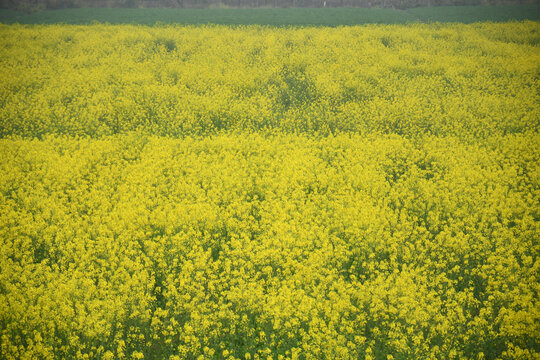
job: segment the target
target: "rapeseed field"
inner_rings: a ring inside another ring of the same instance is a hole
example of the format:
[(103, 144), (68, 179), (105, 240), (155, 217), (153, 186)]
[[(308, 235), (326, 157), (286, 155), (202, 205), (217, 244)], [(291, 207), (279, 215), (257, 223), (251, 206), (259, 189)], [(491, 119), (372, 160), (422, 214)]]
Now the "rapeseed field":
[(99, 136), (141, 129), (154, 134), (171, 136), (204, 135), (222, 131), (285, 131), (290, 133), (333, 134), (341, 132), (395, 134), (413, 137), (428, 134), (480, 138), (495, 134), (536, 132), (539, 115), (538, 98), (538, 76), (540, 28), (536, 22), (506, 24), (378, 26), (284, 29), (261, 27), (232, 28), (223, 26), (183, 27), (106, 26), (42, 26), (0, 25), (2, 54), (0, 61), (0, 97), (0, 136), (18, 135), (37, 138), (50, 133), (59, 134)]
[(539, 255), (540, 211), (540, 25), (536, 22), (380, 25), (327, 28), (276, 28), (260, 26), (216, 26), (50, 25), (44, 26), (0, 25), (0, 359), (200, 359), (538, 359), (540, 355)]

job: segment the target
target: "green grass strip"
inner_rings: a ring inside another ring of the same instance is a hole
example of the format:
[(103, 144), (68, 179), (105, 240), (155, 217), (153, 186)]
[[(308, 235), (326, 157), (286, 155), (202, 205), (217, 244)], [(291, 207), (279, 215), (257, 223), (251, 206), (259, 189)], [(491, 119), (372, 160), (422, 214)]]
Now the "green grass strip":
[(131, 24), (152, 25), (157, 23), (200, 24), (246, 25), (256, 24), (274, 26), (341, 26), (378, 23), (383, 24), (403, 24), (411, 22), (461, 22), (468, 23), (481, 21), (540, 20), (540, 5), (514, 5), (510, 6), (467, 6), (445, 7), (427, 7), (404, 10), (373, 8), (324, 8), (264, 9), (163, 9), (95, 8), (67, 9), (40, 11), (29, 14), (12, 10), (0, 10), (0, 22), (7, 24), (19, 23), (24, 24), (52, 24), (56, 23), (77, 24), (89, 24), (95, 22), (118, 24)]

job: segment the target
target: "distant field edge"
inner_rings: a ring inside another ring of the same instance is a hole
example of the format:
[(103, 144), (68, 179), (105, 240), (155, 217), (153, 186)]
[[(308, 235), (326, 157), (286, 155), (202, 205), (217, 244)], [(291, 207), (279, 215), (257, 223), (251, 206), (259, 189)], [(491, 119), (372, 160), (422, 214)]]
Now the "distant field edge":
[(414, 22), (458, 22), (462, 23), (520, 21), (528, 20), (540, 22), (540, 4), (521, 5), (461, 6), (420, 7), (404, 10), (381, 8), (292, 8), (258, 9), (185, 9), (147, 8), (143, 9), (123, 8), (87, 8), (48, 10), (26, 13), (14, 10), (0, 9), (0, 23), (9, 24), (54, 24), (58, 23), (73, 24), (109, 23), (114, 24), (139, 24), (143, 25), (170, 24), (198, 25), (203, 24), (240, 25), (297, 26), (342, 26), (368, 24), (404, 24)]

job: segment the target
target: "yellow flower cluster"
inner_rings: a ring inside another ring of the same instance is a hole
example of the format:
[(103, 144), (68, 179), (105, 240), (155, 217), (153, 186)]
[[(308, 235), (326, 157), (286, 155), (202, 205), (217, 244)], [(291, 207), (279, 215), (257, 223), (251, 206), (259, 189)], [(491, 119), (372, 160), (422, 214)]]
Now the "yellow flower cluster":
[(4, 359), (517, 359), (537, 359), (540, 314), (538, 301), (539, 281), (539, 135), (490, 136), (475, 143), (456, 138), (426, 137), (413, 140), (401, 136), (345, 134), (320, 138), (304, 135), (225, 134), (213, 137), (177, 139), (132, 133), (96, 139), (49, 135), (40, 141), (11, 137), (0, 140), (0, 356)]
[(540, 115), (538, 74), (540, 33), (537, 21), (499, 24), (431, 24), (341, 27), (337, 28), (292, 28), (204, 26), (159, 26), (155, 27), (99, 25), (85, 26), (58, 25), (48, 26), (0, 25), (0, 135), (42, 136), (49, 133), (99, 136), (140, 129), (161, 135), (207, 134), (227, 130), (256, 130), (332, 134), (343, 132), (415, 135), (424, 134), (483, 137), (496, 134), (537, 132)]
[(498, 24), (428, 24), (326, 28), (292, 28), (204, 26), (44, 26), (0, 25), (0, 359), (275, 359), (535, 359), (539, 358), (540, 152), (540, 29), (535, 21)]

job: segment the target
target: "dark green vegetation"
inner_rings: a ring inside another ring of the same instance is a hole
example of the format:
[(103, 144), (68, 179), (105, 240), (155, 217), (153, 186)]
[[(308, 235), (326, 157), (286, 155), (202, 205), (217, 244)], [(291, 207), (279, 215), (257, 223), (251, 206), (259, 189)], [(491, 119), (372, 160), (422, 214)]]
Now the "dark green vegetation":
[(423, 7), (405, 10), (374, 8), (336, 8), (250, 9), (172, 9), (158, 8), (154, 9), (102, 8), (68, 9), (40, 11), (27, 14), (23, 12), (11, 10), (0, 10), (0, 23), (43, 24), (59, 23), (74, 24), (86, 24), (94, 22), (117, 24), (125, 23), (149, 25), (157, 23), (204, 24), (248, 25), (253, 24), (280, 26), (329, 26), (352, 25), (372, 23), (391, 24), (417, 22), (461, 22), (527, 20), (540, 21), (540, 5), (530, 5), (435, 7)]
[(413, 15), (425, 22), (457, 22), (468, 23), (484, 21), (502, 22), (512, 20), (529, 20), (540, 21), (540, 5), (535, 5), (517, 5), (495, 6), (455, 6), (433, 7), (420, 7), (406, 10), (408, 13)]
[(113, 9), (99, 8), (89, 8), (85, 9), (71, 9), (44, 11), (28, 14), (12, 11), (0, 11), (0, 22), (7, 23), (44, 24), (57, 23), (84, 24), (96, 21), (114, 24), (121, 23), (129, 23), (151, 25), (157, 22), (164, 23), (201, 24), (211, 23), (229, 25), (243, 25), (256, 24), (286, 26), (291, 25), (311, 25), (326, 26), (349, 25), (368, 23), (405, 23), (409, 21), (414, 21), (414, 17), (404, 12), (385, 9), (348, 9), (342, 8), (322, 9), (226, 9), (133, 9), (117, 8)]

